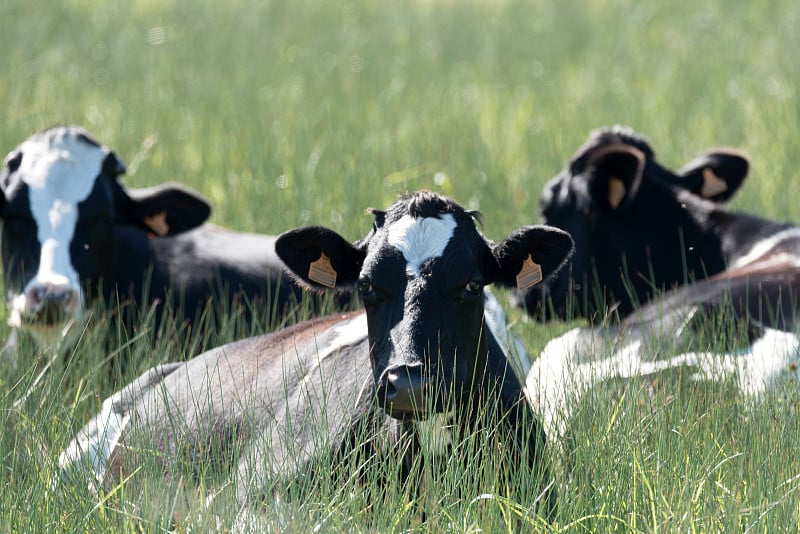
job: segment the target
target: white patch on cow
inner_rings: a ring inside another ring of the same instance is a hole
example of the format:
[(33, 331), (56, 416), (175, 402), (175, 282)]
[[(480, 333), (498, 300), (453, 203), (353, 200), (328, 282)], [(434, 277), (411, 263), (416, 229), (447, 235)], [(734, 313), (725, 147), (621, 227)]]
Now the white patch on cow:
[(444, 456), (449, 454), (452, 443), (452, 435), (453, 417), (452, 413), (441, 413), (422, 420), (414, 421), (413, 425), (417, 434), (420, 447), (425, 451), (424, 455), (427, 456), (431, 455)]
[(512, 333), (506, 318), (503, 307), (488, 287), (484, 288), (484, 313), (485, 323), (501, 347), (504, 353), (509, 359), (518, 363), (519, 369), (523, 374), (527, 373), (530, 368), (530, 361), (525, 348), (521, 341)]
[(38, 271), (26, 287), (23, 294), (11, 296), (10, 326), (19, 327), (31, 304), (26, 296), (32, 287), (46, 286), (71, 289), (79, 296), (66, 310), (74, 319), (80, 316), (83, 300), (79, 279), (70, 259), (70, 246), (78, 219), (78, 204), (88, 197), (108, 153), (108, 149), (89, 144), (79, 138), (75, 132), (62, 132), (54, 131), (24, 142), (20, 147), (23, 156), (18, 172), (21, 179), (28, 187), (31, 214), (36, 224), (41, 253)]
[(402, 253), (407, 263), (406, 272), (413, 277), (418, 277), (422, 264), (431, 259), (441, 257), (447, 245), (452, 237), (457, 224), (452, 214), (447, 213), (438, 217), (415, 218), (409, 215), (405, 215), (389, 227), (388, 236), (388, 242)]
[[(93, 434), (81, 435), (74, 439), (59, 457), (59, 464), (62, 479), (84, 472), (88, 468), (94, 479), (89, 484), (89, 489), (96, 492), (102, 485), (109, 459), (130, 420), (130, 412), (122, 413), (116, 410), (116, 395), (104, 401), (101, 411), (94, 419), (96, 423)], [(60, 481), (54, 481), (52, 488), (56, 490)]]
[(800, 228), (795, 227), (791, 227), (777, 233), (756, 243), (747, 253), (737, 258), (733, 264), (729, 269), (733, 269), (743, 267), (752, 263), (767, 254), (777, 246), (784, 241), (792, 239), (800, 238)]
[(324, 347), (319, 347), (318, 354), (319, 362), (336, 353), (344, 347), (351, 346), (365, 340), (368, 336), (367, 319), (365, 313), (360, 313), (354, 317), (339, 324), (333, 328), (331, 334), (333, 337), (330, 341), (326, 341)]
[(641, 353), (645, 352), (642, 340), (630, 341), (618, 347), (599, 332), (577, 328), (549, 342), (539, 357), (533, 363), (526, 380), (526, 393), (530, 402), (541, 415), (548, 432), (558, 437), (564, 434), (572, 412), (577, 407), (582, 396), (596, 385), (615, 378), (627, 379), (652, 375), (673, 369), (686, 368), (695, 369), (691, 379), (699, 381), (714, 381), (733, 380), (742, 397), (758, 400), (783, 375), (790, 371), (796, 381), (800, 379), (796, 366), (800, 355), (800, 340), (796, 334), (766, 328), (762, 337), (746, 350), (734, 353), (690, 352), (659, 360), (643, 360)]

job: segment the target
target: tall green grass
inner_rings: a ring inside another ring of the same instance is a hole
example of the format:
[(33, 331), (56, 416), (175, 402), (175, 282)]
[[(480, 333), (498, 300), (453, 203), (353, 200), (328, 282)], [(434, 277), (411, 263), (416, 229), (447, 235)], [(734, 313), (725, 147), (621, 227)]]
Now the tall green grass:
[[(426, 188), (440, 191), (485, 214), (484, 233), (496, 240), (520, 225), (538, 222), (538, 193), (594, 127), (623, 122), (649, 136), (662, 162), (677, 167), (710, 146), (733, 145), (753, 154), (751, 177), (732, 205), (769, 217), (797, 220), (800, 110), (797, 99), (800, 76), (800, 6), (796, 2), (688, 1), (673, 2), (505, 0), (381, 2), (145, 0), (139, 2), (74, 0), (53, 3), (6, 0), (0, 4), (0, 109), (3, 115), (0, 144), (6, 152), (34, 131), (54, 123), (81, 123), (128, 162), (127, 184), (136, 188), (175, 179), (200, 190), (214, 204), (213, 222), (241, 230), (274, 233), (305, 223), (329, 225), (356, 240), (371, 227), (363, 208), (387, 206), (400, 191)], [(728, 385), (701, 387), (680, 373), (656, 389), (644, 383), (599, 386), (580, 407), (562, 448), (554, 448), (559, 506), (552, 524), (530, 523), (531, 527), (561, 531), (796, 531), (800, 525), (797, 390), (791, 385), (780, 387), (761, 403), (745, 403)], [(132, 334), (110, 336), (98, 314), (67, 359), (50, 361), (52, 353), (24, 342), (17, 365), (0, 361), (0, 530), (22, 532), (185, 529), (215, 526), (212, 515), (197, 511), (206, 494), (185, 488), (161, 495), (153, 488), (157, 510), (142, 510), (124, 486), (101, 503), (78, 487), (68, 488), (69, 499), (56, 499), (48, 490), (57, 454), (111, 391), (154, 363), (188, 358), (202, 350), (248, 333), (232, 317), (215, 319), (215, 328), (180, 330), (156, 343), (146, 324)], [(272, 530), (354, 530), (375, 531), (500, 529), (521, 503), (479, 497), (488, 492), (478, 476), (456, 497), (447, 490), (435, 495), (422, 518), (400, 487), (386, 486), (374, 502), (366, 503), (345, 465), (331, 465), (312, 489), (294, 488), (266, 520)], [(566, 325), (535, 326), (510, 309), (516, 330), (534, 354)], [(442, 474), (454, 488), (465, 474), (461, 465)], [(235, 515), (221, 496), (216, 511), (225, 519)], [(700, 335), (695, 342), (703, 349), (714, 342)], [(172, 508), (191, 511), (173, 520)], [(483, 472), (473, 464), (466, 475)]]

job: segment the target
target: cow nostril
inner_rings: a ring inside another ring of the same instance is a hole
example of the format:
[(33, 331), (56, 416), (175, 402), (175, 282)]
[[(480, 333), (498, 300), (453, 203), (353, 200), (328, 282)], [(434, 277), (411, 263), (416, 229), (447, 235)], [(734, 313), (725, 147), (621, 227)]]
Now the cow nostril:
[(28, 306), (31, 311), (36, 312), (40, 312), (47, 311), (48, 314), (64, 311), (72, 305), (77, 296), (77, 292), (67, 286), (44, 284), (40, 284), (29, 289), (27, 293)]

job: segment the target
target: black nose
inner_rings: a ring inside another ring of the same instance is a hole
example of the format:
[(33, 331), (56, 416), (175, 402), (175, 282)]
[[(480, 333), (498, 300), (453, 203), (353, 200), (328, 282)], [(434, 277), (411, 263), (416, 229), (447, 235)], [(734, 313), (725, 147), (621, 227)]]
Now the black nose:
[(425, 373), (422, 365), (398, 365), (386, 369), (379, 387), (379, 398), (383, 401), (386, 412), (393, 417), (401, 418), (422, 416), (432, 399), (428, 398), (433, 392), (434, 380)]

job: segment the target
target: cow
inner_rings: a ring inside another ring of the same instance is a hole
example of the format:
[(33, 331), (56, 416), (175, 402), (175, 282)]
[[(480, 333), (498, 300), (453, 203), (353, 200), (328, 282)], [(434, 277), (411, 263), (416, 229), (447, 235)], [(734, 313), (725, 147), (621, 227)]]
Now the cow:
[[(572, 250), (572, 240), (566, 232), (544, 226), (524, 226), (496, 244), (485, 239), (475, 226), (480, 214), (467, 211), (451, 200), (429, 191), (404, 195), (386, 211), (371, 210), (376, 220), (368, 236), (352, 244), (331, 229), (313, 226), (291, 230), (279, 236), (275, 249), (289, 270), (302, 284), (315, 289), (356, 288), (365, 311), (316, 319), (290, 328), (216, 348), (184, 363), (156, 367), (104, 402), (101, 412), (81, 430), (59, 460), (66, 476), (87, 467), (100, 484), (112, 485), (142, 465), (140, 451), (149, 451), (162, 468), (179, 457), (198, 458), (202, 451), (215, 450), (214, 464), (225, 464), (234, 477), (238, 500), (244, 505), (269, 493), (276, 479), (293, 479), (322, 454), (337, 454), (348, 447), (382, 450), (403, 442), (400, 475), (405, 480), (424, 455), (426, 425), (444, 433), (457, 443), (459, 436), (489, 432), (498, 442), (491, 447), (511, 454), (514, 470), (525, 469), (531, 480), (548, 480), (543, 431), (524, 394), (522, 383), (511, 370), (506, 352), (484, 321), (484, 289), (489, 283), (511, 288), (541, 281), (556, 273)], [(552, 510), (554, 494), (548, 489), (530, 509)], [(444, 438), (432, 445), (430, 454), (454, 454)]]
[(625, 126), (593, 131), (586, 142), (572, 158), (566, 168), (545, 186), (539, 202), (543, 223), (561, 228), (571, 233), (577, 248), (563, 275), (528, 291), (518, 299), (532, 316), (543, 319), (588, 316), (602, 322), (607, 312), (623, 318), (664, 290), (712, 276), (731, 268), (749, 263), (770, 244), (786, 247), (796, 242), (797, 229), (794, 224), (777, 222), (727, 210), (723, 205), (741, 186), (748, 173), (749, 163), (745, 155), (730, 148), (708, 151), (677, 171), (669, 170), (656, 161), (654, 152), (645, 139)]
[[(674, 173), (658, 164), (648, 142), (627, 127), (594, 131), (563, 172), (547, 184), (540, 201), (544, 222), (571, 232), (577, 249), (564, 271), (569, 274), (530, 290), (523, 296), (529, 312), (538, 318), (591, 316), (592, 328), (574, 330), (550, 342), (529, 371), (527, 381), (533, 404), (542, 410), (546, 424), (560, 433), (580, 393), (608, 380), (656, 376), (675, 369), (690, 368), (694, 377), (715, 380), (732, 376), (744, 397), (759, 397), (781, 376), (796, 368), (799, 343), (796, 335), (800, 298), (800, 228), (792, 223), (774, 221), (731, 210), (724, 205), (741, 186), (750, 167), (746, 156), (732, 149), (710, 150)], [(734, 333), (711, 332), (700, 349), (650, 361), (645, 355), (654, 338), (680, 339), (688, 346), (697, 348), (698, 331), (727, 325)], [(556, 412), (564, 417), (554, 423)]]
[(39, 341), (49, 344), (64, 337), (65, 331), (75, 332), (87, 308), (100, 298), (110, 306), (132, 303), (132, 309), (158, 304), (156, 325), (166, 302), (180, 310), (178, 319), (191, 323), (209, 302), (227, 308), (240, 300), (248, 317), (253, 306), (272, 306), (281, 314), (302, 297), (302, 290), (285, 276), (283, 266), (274, 251), (275, 236), (239, 233), (204, 223), (212, 210), (207, 201), (188, 188), (171, 183), (139, 190), (124, 187), (119, 178), (126, 170), (123, 160), (79, 126), (54, 126), (34, 134), (7, 155), (0, 173), (0, 216), (2, 220), (2, 265), (8, 300), (8, 323), (14, 330), (5, 351), (10, 352), (19, 330), (33, 334)]

